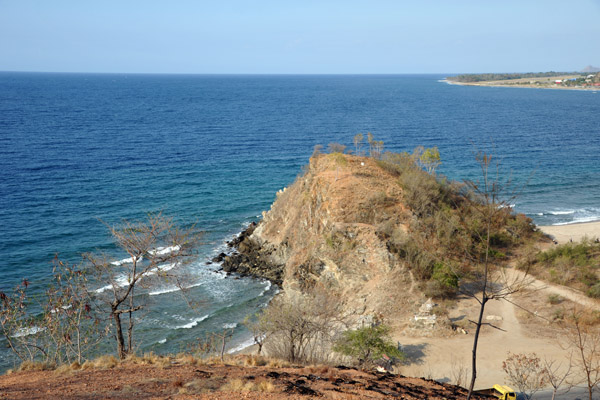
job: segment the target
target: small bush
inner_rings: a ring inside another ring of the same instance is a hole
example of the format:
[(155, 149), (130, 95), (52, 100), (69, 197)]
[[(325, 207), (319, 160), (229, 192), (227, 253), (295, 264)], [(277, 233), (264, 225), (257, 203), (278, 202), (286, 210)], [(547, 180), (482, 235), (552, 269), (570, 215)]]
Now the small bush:
[(56, 367), (56, 365), (45, 362), (27, 361), (25, 361), (19, 366), (18, 371), (41, 371), (54, 370)]
[(590, 287), (586, 293), (589, 297), (594, 298), (600, 298), (600, 281), (599, 283), (595, 283), (594, 285)]
[(563, 300), (563, 299), (560, 295), (556, 294), (550, 294), (548, 297), (548, 302), (553, 305), (555, 305), (560, 304)]
[(374, 326), (366, 326), (353, 330), (349, 330), (342, 333), (342, 338), (338, 340), (333, 350), (356, 359), (359, 365), (363, 367), (372, 365), (384, 355), (400, 359), (404, 359), (404, 354), (396, 347), (389, 337), (390, 328), (382, 324)]
[(244, 357), (244, 366), (262, 366), (267, 365), (267, 361), (264, 357), (257, 355), (250, 355)]
[(92, 361), (86, 361), (82, 366), (83, 370), (92, 369), (111, 369), (115, 367), (119, 364), (119, 360), (115, 356), (111, 355), (104, 355)]

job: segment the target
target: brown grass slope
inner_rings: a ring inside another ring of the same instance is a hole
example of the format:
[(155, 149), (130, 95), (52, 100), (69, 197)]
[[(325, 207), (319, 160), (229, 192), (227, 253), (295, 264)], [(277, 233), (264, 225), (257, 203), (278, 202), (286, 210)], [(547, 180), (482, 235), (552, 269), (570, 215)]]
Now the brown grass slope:
[(391, 398), (414, 399), (463, 399), (466, 393), (464, 389), (448, 384), (441, 384), (430, 380), (382, 374), (373, 374), (347, 368), (341, 369), (324, 366), (275, 368), (267, 366), (244, 366), (222, 364), (212, 365), (166, 358), (159, 364), (148, 364), (131, 361), (107, 365), (100, 363), (94, 368), (64, 369), (57, 371), (36, 371), (16, 372), (9, 375), (0, 376), (0, 399), (152, 399), (255, 399), (259, 400), (280, 399), (387, 399)]

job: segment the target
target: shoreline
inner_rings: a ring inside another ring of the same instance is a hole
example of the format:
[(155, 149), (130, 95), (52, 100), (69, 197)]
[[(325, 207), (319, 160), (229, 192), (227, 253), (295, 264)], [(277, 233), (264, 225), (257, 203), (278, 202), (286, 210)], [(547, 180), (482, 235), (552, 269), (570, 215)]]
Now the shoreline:
[(439, 81), (452, 85), (467, 86), (490, 87), (517, 88), (541, 89), (562, 90), (569, 90), (588, 91), (595, 92), (600, 91), (600, 87), (579, 87), (549, 86), (540, 86), (528, 84), (505, 84), (494, 82), (479, 82), (475, 83), (451, 81), (446, 78)]
[(588, 222), (574, 223), (571, 224), (555, 225), (537, 226), (540, 230), (554, 239), (560, 244), (571, 242), (577, 242), (587, 236), (590, 239), (600, 238), (600, 221), (592, 221)]

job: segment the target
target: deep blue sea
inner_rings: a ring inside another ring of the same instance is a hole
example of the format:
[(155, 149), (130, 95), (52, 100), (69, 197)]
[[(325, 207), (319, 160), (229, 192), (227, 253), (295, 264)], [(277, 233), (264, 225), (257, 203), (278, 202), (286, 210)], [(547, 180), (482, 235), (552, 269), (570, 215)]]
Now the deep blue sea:
[[(492, 148), (520, 191), (514, 207), (541, 224), (560, 224), (600, 220), (600, 92), (455, 86), (440, 81), (444, 77), (435, 75), (359, 76), (247, 76), (0, 73), (0, 290), (8, 290), (26, 277), (38, 291), (51, 272), (51, 261), (56, 252), (63, 259), (76, 263), (82, 253), (101, 249), (119, 257), (101, 220), (111, 224), (124, 219), (142, 219), (147, 211), (162, 211), (184, 224), (197, 223), (206, 233), (198, 261), (190, 267), (194, 287), (191, 293), (204, 306), (191, 311), (179, 296), (165, 288), (150, 296), (152, 303), (139, 325), (138, 350), (177, 351), (193, 339), (225, 327), (236, 327), (232, 347), (242, 346), (248, 338), (240, 322), (248, 314), (263, 307), (276, 290), (263, 280), (227, 278), (205, 262), (221, 252), (230, 238), (269, 207), (277, 190), (291, 183), (307, 162), (314, 145), (338, 142), (351, 146), (354, 134), (371, 132), (391, 151), (409, 151), (419, 145), (439, 147), (442, 158), (441, 172), (454, 180), (477, 177), (474, 148)], [(11, 362), (6, 353), (0, 350), (0, 368)]]

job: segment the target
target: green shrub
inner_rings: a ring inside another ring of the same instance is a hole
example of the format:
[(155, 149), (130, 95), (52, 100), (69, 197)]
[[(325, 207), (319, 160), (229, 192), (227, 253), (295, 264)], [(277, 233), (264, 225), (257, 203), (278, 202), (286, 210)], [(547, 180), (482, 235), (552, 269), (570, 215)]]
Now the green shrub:
[(555, 305), (560, 304), (563, 300), (563, 299), (560, 295), (556, 294), (551, 294), (548, 296), (548, 300), (550, 304)]
[(587, 293), (586, 291), (587, 296), (594, 298), (600, 298), (600, 282), (599, 282), (597, 283), (596, 283), (588, 289)]
[(431, 280), (426, 287), (427, 294), (431, 297), (442, 298), (449, 297), (455, 294), (459, 286), (459, 276), (453, 271), (451, 267), (443, 263), (439, 262), (434, 264)]
[(501, 232), (499, 232), (493, 233), (490, 237), (490, 244), (494, 246), (507, 247), (513, 244), (513, 239), (512, 235), (505, 231)]
[(338, 340), (334, 347), (334, 351), (355, 358), (361, 367), (370, 366), (384, 355), (400, 359), (404, 359), (404, 354), (394, 345), (389, 336), (390, 327), (381, 324), (373, 326), (366, 326), (353, 330), (348, 330), (342, 333), (342, 338)]

